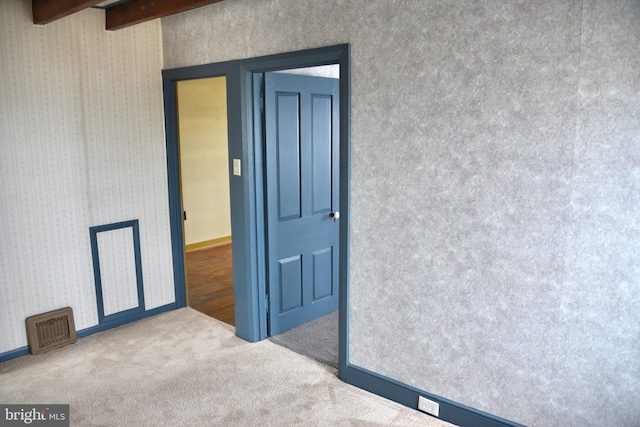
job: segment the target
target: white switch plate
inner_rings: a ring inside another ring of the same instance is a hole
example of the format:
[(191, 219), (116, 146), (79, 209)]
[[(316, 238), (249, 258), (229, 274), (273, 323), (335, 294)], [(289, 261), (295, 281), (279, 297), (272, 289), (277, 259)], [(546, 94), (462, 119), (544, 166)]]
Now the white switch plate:
[(438, 417), (439, 415), (439, 403), (428, 399), (421, 396), (419, 396), (418, 403), (418, 409), (431, 415)]
[(235, 159), (234, 157), (233, 162), (233, 175), (237, 176), (241, 176), (241, 159)]

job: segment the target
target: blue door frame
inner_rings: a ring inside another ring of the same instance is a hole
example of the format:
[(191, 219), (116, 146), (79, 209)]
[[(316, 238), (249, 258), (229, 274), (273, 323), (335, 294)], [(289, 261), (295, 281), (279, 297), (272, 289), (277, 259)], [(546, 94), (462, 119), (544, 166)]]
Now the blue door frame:
[(231, 213), (231, 224), (233, 240), (233, 259), (236, 335), (252, 343), (267, 337), (264, 201), (262, 138), (254, 138), (255, 132), (261, 132), (260, 102), (253, 102), (256, 95), (254, 88), (259, 82), (258, 73), (288, 69), (335, 64), (340, 64), (340, 195), (341, 217), (340, 221), (339, 300), (339, 376), (344, 380), (346, 375), (348, 352), (347, 344), (348, 326), (349, 229), (350, 135), (350, 48), (348, 44), (240, 60), (173, 69), (163, 71), (163, 80), (169, 200), (176, 306), (186, 307), (186, 296), (180, 177), (176, 88), (178, 81), (221, 76), (226, 76), (229, 155), (229, 170), (233, 172), (232, 159), (241, 159), (242, 176), (230, 175)]

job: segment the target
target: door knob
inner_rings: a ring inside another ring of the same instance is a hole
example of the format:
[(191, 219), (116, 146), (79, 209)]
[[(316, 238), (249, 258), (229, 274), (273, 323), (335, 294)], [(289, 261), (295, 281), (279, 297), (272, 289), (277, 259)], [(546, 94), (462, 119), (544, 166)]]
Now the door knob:
[(339, 211), (335, 211), (330, 213), (330, 218), (331, 216), (334, 220), (335, 221), (340, 218), (340, 213)]

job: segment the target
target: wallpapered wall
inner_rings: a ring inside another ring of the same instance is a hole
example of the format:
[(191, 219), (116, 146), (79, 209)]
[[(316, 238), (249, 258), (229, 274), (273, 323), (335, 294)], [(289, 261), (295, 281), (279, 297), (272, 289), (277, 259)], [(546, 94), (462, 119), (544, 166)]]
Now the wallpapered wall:
[[(115, 32), (104, 31), (104, 11), (87, 10), (44, 26), (33, 26), (29, 1), (3, 0), (0, 4), (0, 257), (0, 353), (27, 345), (24, 321), (27, 316), (67, 306), (74, 308), (76, 326), (79, 330), (98, 324), (89, 227), (134, 219), (139, 219), (143, 279), (146, 309), (157, 307), (174, 301), (168, 210), (161, 74), (162, 58), (160, 21), (156, 21)], [(124, 301), (110, 300), (111, 308), (132, 305), (124, 292)]]
[(640, 426), (640, 168), (640, 3), (636, 0), (443, 1), (427, 0), (341, 0), (325, 1), (273, 0), (232, 0), (163, 19), (163, 43), (166, 68), (214, 62), (348, 42), (352, 44), (352, 204), (350, 332), (350, 363), (489, 413), (532, 426)]

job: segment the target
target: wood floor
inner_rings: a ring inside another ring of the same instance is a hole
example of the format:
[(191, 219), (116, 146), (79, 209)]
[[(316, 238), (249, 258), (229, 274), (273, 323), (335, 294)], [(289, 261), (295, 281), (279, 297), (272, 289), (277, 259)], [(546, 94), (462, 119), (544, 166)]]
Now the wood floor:
[(188, 305), (194, 309), (231, 325), (235, 326), (234, 311), (233, 274), (231, 243), (226, 245), (186, 252), (186, 264)]

